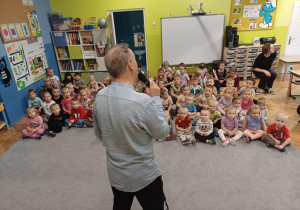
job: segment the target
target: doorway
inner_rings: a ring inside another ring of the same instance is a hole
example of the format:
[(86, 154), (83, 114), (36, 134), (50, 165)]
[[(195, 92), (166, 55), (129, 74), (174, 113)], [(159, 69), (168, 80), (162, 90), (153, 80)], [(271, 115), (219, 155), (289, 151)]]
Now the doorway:
[(114, 43), (117, 44), (124, 42), (128, 44), (130, 49), (134, 52), (137, 63), (142, 65), (142, 71), (147, 71), (147, 57), (146, 42), (146, 38), (145, 34), (146, 34), (145, 26), (144, 9), (138, 9), (136, 10), (128, 10), (110, 11), (109, 13), (111, 17), (112, 28)]
[[(299, 55), (300, 51), (300, 7), (300, 1), (295, 1), (293, 5), (293, 8), (290, 23), (287, 36), (284, 53), (285, 56), (292, 55)], [(285, 72), (284, 71), (284, 65), (281, 70), (281, 73)]]

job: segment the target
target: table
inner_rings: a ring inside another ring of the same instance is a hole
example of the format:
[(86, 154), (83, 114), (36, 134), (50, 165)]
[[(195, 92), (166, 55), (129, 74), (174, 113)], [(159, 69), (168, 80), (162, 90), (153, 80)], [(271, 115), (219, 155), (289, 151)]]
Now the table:
[(300, 95), (292, 95), (291, 92), (291, 88), (292, 84), (296, 84), (297, 83), (293, 82), (293, 76), (298, 77), (296, 78), (300, 78), (300, 70), (291, 70), (289, 71), (290, 73), (290, 77), (288, 89), (287, 94), (288, 97), (291, 97), (295, 99), (295, 96), (300, 96)]
[(285, 68), (283, 80), (285, 80), (286, 75), (288, 66), (291, 65), (293, 65), (300, 64), (300, 55), (292, 55), (290, 56), (280, 56), (279, 58), (279, 62), (281, 62), (285, 64)]
[(2, 101), (0, 104), (0, 111), (3, 115), (3, 116), (5, 123), (1, 123), (0, 121), (0, 129), (2, 129), (6, 124), (7, 130), (9, 130), (9, 126), (7, 120), (4, 110), (4, 105)]

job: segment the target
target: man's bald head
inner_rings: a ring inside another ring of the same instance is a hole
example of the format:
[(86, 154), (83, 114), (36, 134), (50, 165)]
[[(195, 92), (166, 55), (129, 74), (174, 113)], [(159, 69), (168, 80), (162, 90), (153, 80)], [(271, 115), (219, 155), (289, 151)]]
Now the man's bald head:
[(107, 69), (109, 73), (113, 78), (116, 78), (123, 74), (126, 70), (128, 60), (132, 60), (133, 59), (132, 56), (131, 51), (128, 47), (128, 44), (124, 43), (119, 44), (115, 45), (108, 51), (108, 52), (105, 57), (105, 64)]

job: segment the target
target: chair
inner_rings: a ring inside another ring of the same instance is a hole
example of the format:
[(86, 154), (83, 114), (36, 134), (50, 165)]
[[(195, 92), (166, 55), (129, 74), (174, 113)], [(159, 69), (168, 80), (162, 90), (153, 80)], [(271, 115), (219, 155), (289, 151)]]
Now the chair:
[[(300, 70), (300, 64), (294, 66), (290, 69), (293, 70)], [(295, 79), (295, 83), (294, 81), (293, 84), (300, 85), (300, 79)]]
[(9, 130), (9, 126), (7, 120), (4, 110), (4, 105), (1, 101), (0, 106), (0, 111), (3, 115), (3, 116), (5, 123), (1, 123), (3, 124), (0, 123), (0, 128), (1, 130), (6, 124), (7, 130)]

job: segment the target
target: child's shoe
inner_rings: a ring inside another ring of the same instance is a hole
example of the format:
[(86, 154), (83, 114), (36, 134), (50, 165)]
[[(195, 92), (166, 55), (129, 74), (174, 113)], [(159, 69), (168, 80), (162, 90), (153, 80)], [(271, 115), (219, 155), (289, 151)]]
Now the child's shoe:
[(47, 135), (51, 137), (55, 137), (56, 135), (53, 131), (49, 131), (48, 130)]
[(172, 140), (176, 138), (177, 134), (174, 132), (173, 132), (164, 140), (167, 141)]
[(252, 139), (251, 137), (247, 137), (246, 139), (246, 143), (248, 143), (253, 140)]
[(26, 139), (31, 138), (25, 135), (23, 135), (23, 139)]
[(163, 139), (157, 139), (158, 142), (163, 142), (165, 140)]
[(267, 141), (266, 146), (269, 147), (270, 147), (270, 145)]
[(41, 135), (37, 135), (35, 138), (35, 139), (40, 140), (41, 140)]
[(86, 128), (87, 127), (83, 122), (82, 127)]
[(230, 138), (229, 141), (231, 145), (236, 146), (236, 141), (232, 138)]
[(283, 152), (286, 152), (286, 147), (285, 147), (281, 150), (279, 151)]
[(193, 138), (192, 137), (191, 142), (192, 144), (196, 144), (196, 140)]
[(81, 128), (84, 126), (81, 124), (78, 125), (76, 125), (76, 127)]
[(192, 126), (196, 126), (196, 122), (192, 122)]
[(213, 139), (209, 139), (211, 140), (206, 140), (206, 143), (214, 145), (216, 144), (216, 141)]
[(225, 140), (222, 141), (223, 147), (226, 147), (229, 143), (229, 141), (225, 139)]

